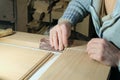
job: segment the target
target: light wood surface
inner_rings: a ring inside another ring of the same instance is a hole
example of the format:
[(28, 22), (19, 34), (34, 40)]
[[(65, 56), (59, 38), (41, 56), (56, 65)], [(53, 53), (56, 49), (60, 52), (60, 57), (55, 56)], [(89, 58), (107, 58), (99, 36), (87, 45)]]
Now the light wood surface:
[(23, 32), (17, 32), (14, 34), (6, 37), (0, 38), (0, 42), (2, 42), (12, 44), (23, 46), (37, 48), (39, 48), (40, 43), (40, 39), (43, 38), (48, 37), (44, 35), (45, 36), (42, 35), (29, 33)]
[(19, 80), (19, 79), (21, 80), (26, 79), (26, 80), (39, 68), (50, 58), (53, 54), (39, 50), (32, 49), (28, 48), (24, 48), (13, 46), (2, 44), (0, 44), (0, 80)]
[[(90, 59), (85, 51), (87, 42), (83, 40), (79, 40), (81, 41), (74, 41), (73, 45), (64, 50), (59, 58), (54, 62), (52, 66), (50, 66), (46, 72), (41, 76), (39, 80), (106, 80), (110, 69), (110, 67), (103, 65), (97, 62)], [(41, 62), (41, 58), (44, 61), (39, 63), (42, 63), (37, 65), (41, 66), (47, 58), (47, 61), (49, 57), (45, 58), (45, 56), (49, 55), (48, 53), (49, 51), (42, 52), (38, 50), (39, 51), (34, 50), (30, 50), (26, 48), (25, 49), (21, 48), (14, 47), (10, 46), (6, 46), (0, 45), (0, 50), (5, 54), (0, 54), (0, 67), (1, 65), (0, 70), (0, 80), (3, 79), (3, 80), (11, 76), (11, 79), (16, 78), (18, 79), (19, 78), (17, 77), (26, 79), (30, 78), (28, 77), (33, 74), (34, 70), (36, 71), (38, 69), (35, 69), (34, 68), (32, 73), (29, 73), (31, 75), (28, 75), (26, 75), (27, 70), (29, 72), (29, 69), (40, 60)], [(39, 48), (40, 39), (42, 38), (49, 37), (47, 36), (40, 35), (27, 33), (21, 32), (17, 32), (13, 35), (9, 36), (1, 38), (0, 37), (0, 42), (5, 43), (13, 44), (23, 46), (31, 47), (35, 48)], [(14, 69), (17, 65), (18, 68), (14, 70)], [(12, 73), (16, 73), (14, 75), (10, 74)], [(17, 75), (17, 71), (19, 73), (19, 75)], [(21, 68), (21, 64), (23, 68), (25, 69)], [(6, 67), (3, 66), (4, 64)], [(9, 73), (7, 72), (8, 70), (9, 72)], [(7, 74), (9, 75), (4, 75)], [(10, 62), (9, 60), (10, 58)], [(20, 70), (18, 71), (16, 70)], [(43, 58), (44, 56), (44, 59)], [(6, 59), (3, 59), (4, 58)], [(8, 66), (10, 67), (7, 67)], [(22, 76), (23, 75), (25, 76)], [(14, 76), (16, 77), (13, 77)]]
[(109, 71), (110, 67), (103, 65), (97, 62), (90, 59), (85, 51), (86, 46), (80, 46), (78, 50), (78, 47), (73, 49), (71, 48), (66, 49), (63, 53), (51, 67), (41, 76), (39, 80), (107, 80), (107, 78)]

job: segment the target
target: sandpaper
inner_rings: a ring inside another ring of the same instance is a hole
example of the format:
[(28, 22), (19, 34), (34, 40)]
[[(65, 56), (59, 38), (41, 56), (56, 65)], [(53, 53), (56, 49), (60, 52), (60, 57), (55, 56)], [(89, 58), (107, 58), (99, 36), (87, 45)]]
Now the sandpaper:
[[(62, 51), (56, 50), (53, 48), (55, 47), (51, 47), (50, 43), (49, 38), (41, 38), (40, 40), (40, 44), (39, 48), (42, 49), (50, 51), (54, 51), (60, 52)], [(76, 47), (84, 45), (88, 42), (84, 40), (80, 40), (68, 39), (68, 47), (66, 48), (78, 48)]]

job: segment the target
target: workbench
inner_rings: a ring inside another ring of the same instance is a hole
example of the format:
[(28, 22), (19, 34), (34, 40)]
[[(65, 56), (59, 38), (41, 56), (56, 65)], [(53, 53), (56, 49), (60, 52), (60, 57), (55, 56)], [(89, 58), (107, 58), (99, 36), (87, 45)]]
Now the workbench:
[[(1, 59), (3, 61), (0, 61), (0, 70), (0, 79), (5, 80), (5, 79), (14, 80), (23, 79), (28, 80), (107, 80), (109, 74), (110, 68), (110, 67), (103, 65), (96, 61), (90, 59), (85, 50), (86, 50), (86, 47), (87, 41), (81, 40), (74, 42), (72, 46), (67, 48), (63, 51), (60, 52), (50, 51), (39, 49), (40, 39), (47, 37), (45, 38), (49, 37), (47, 36), (22, 32), (16, 32), (15, 34), (1, 38), (0, 39), (0, 48), (2, 52), (1, 54), (0, 52), (0, 56), (2, 55), (4, 57), (0, 57)], [(11, 74), (14, 72), (15, 72), (15, 74)], [(8, 75), (6, 76), (5, 74), (7, 73)], [(14, 58), (9, 58), (9, 57), (13, 57)], [(15, 59), (16, 61), (16, 62), (14, 61)], [(4, 72), (5, 70), (6, 72), (6, 73)], [(18, 56), (19, 54), (19, 58)], [(9, 68), (8, 66), (9, 64)]]

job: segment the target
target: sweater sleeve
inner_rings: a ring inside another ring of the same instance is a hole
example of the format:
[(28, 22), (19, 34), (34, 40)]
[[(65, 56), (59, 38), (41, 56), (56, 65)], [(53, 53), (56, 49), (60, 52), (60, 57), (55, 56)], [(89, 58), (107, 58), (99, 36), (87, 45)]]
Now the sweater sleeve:
[(120, 71), (120, 62), (119, 60), (118, 67), (119, 73)]
[(76, 25), (79, 21), (80, 22), (88, 15), (89, 11), (89, 7), (91, 3), (91, 0), (71, 0), (63, 15), (58, 21), (58, 23), (62, 23), (62, 22), (66, 21), (72, 24), (72, 25)]

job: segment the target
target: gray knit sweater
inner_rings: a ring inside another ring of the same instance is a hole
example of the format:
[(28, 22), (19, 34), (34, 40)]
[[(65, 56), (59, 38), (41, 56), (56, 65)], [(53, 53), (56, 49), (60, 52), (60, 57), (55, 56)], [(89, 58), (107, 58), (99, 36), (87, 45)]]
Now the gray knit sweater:
[[(62, 17), (59, 19), (58, 23), (60, 23), (66, 21), (67, 21), (73, 25), (75, 25), (79, 22), (80, 22), (89, 14), (91, 14), (93, 22), (96, 32), (97, 33), (99, 37), (103, 38), (111, 42), (119, 48), (120, 48), (120, 0), (117, 0), (117, 4), (116, 4), (114, 9), (112, 13), (103, 17), (100, 19), (99, 15), (101, 6), (102, 0), (71, 0), (71, 1), (68, 6)], [(100, 23), (101, 21), (102, 23), (102, 24)]]
[[(120, 22), (120, 0), (117, 0), (117, 3), (115, 8), (113, 12), (113, 13), (110, 14), (105, 16), (104, 16), (101, 20), (99, 16), (101, 4), (102, 0), (71, 0), (71, 1), (68, 6), (63, 15), (59, 20), (58, 23), (60, 23), (66, 21), (70, 22), (72, 25), (76, 25), (77, 23), (82, 21), (88, 14), (91, 14), (92, 16), (93, 23), (95, 27), (96, 33), (97, 33), (99, 37), (104, 38), (113, 43), (119, 48), (120, 48), (120, 35), (119, 37), (120, 31), (120, 26), (119, 28)], [(102, 19), (102, 24), (100, 24), (100, 22)]]

